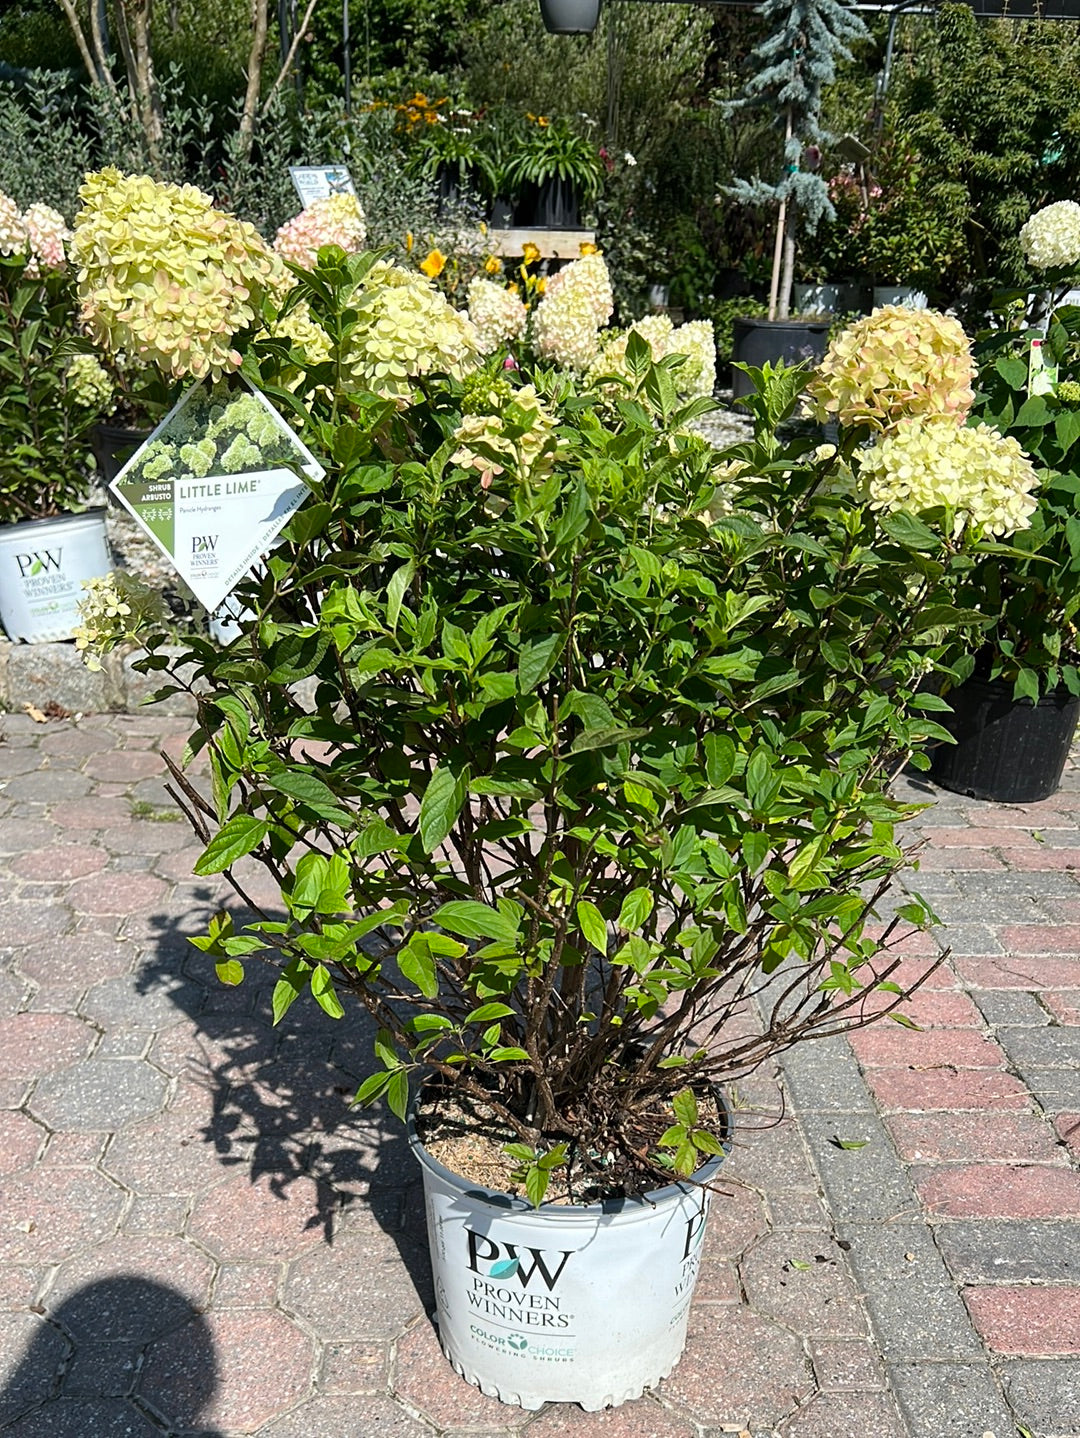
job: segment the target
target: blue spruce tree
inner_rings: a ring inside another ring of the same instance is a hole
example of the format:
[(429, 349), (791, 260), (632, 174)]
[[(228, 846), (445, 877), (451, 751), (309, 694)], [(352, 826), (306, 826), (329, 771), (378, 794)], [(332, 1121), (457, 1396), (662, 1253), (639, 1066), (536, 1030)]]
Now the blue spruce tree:
[(827, 139), (821, 128), (822, 89), (834, 81), (837, 60), (851, 59), (850, 44), (869, 35), (861, 17), (841, 0), (763, 0), (756, 11), (770, 26), (769, 32), (751, 53), (752, 74), (744, 86), (742, 97), (727, 103), (728, 111), (751, 107), (772, 109), (775, 124), (784, 135), (783, 175), (773, 184), (759, 178), (736, 180), (729, 192), (736, 200), (748, 204), (779, 203), (774, 249), (769, 319), (789, 317), (796, 248), (796, 236), (800, 216), (811, 231), (834, 214), (824, 179), (815, 171), (801, 168), (805, 149)]

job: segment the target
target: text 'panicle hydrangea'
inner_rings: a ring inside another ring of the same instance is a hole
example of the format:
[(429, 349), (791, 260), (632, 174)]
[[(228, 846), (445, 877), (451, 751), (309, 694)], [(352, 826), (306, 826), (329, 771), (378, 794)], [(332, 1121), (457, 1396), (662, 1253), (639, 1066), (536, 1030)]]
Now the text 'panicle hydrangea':
[(814, 417), (848, 426), (863, 425), (885, 431), (904, 418), (937, 415), (962, 423), (972, 407), (975, 366), (966, 334), (956, 320), (932, 310), (886, 306), (846, 327), (830, 344), (825, 358), (807, 389)]
[(544, 295), (533, 315), (533, 343), (538, 355), (566, 368), (580, 371), (587, 370), (599, 352), (598, 330), (609, 320), (613, 307), (613, 296), (609, 272), (602, 256), (597, 252), (574, 261), (549, 279)]
[(527, 319), (527, 308), (516, 293), (504, 286), (477, 276), (470, 282), (467, 293), (468, 314), (476, 330), (479, 349), (483, 355), (491, 354), (502, 345), (520, 338), (524, 332)]
[(26, 271), (28, 276), (36, 277), (44, 270), (62, 270), (66, 264), (65, 246), (72, 236), (62, 215), (52, 207), (41, 203), (35, 203), (28, 207), (22, 217), (30, 248), (30, 258)]
[(874, 509), (922, 514), (942, 506), (953, 513), (957, 537), (968, 524), (987, 534), (1001, 537), (1027, 528), (1037, 507), (1038, 473), (1016, 440), (983, 423), (966, 429), (940, 417), (906, 420), (881, 437), (874, 448), (859, 453), (860, 481)]
[(274, 241), (274, 249), (286, 260), (306, 269), (315, 269), (318, 250), (324, 245), (336, 245), (348, 254), (357, 253), (363, 248), (366, 237), (365, 216), (359, 200), (352, 194), (335, 194), (317, 200), (279, 228)]
[(26, 253), (28, 246), (28, 236), (24, 221), (17, 205), (8, 195), (0, 191), (0, 256), (20, 256)]
[(1028, 263), (1036, 269), (1066, 269), (1075, 267), (1080, 261), (1080, 204), (1066, 200), (1049, 204), (1033, 214), (1021, 229), (1019, 238)]
[(412, 399), (414, 380), (431, 373), (444, 373), (460, 379), (477, 367), (480, 355), (476, 330), (467, 315), (455, 309), (436, 287), (420, 273), (381, 261), (369, 271), (349, 302), (358, 317), (344, 361), (354, 387), (407, 403)]
[(111, 168), (89, 175), (80, 190), (83, 208), (77, 218), (71, 256), (77, 265), (82, 318), (94, 338), (109, 352), (120, 351), (173, 377), (219, 375), (239, 368), (241, 359), (232, 338), (253, 325), (266, 292), (281, 288), (284, 272), (281, 260), (267, 247), (252, 226), (216, 209), (209, 197), (195, 187), (159, 183), (145, 176), (126, 176)]

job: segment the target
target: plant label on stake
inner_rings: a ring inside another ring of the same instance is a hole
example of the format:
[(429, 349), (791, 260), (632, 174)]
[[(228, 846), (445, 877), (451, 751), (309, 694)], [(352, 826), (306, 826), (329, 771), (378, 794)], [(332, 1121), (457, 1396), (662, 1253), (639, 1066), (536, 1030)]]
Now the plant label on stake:
[(289, 173), (303, 208), (308, 208), (312, 202), (337, 194), (356, 194), (355, 186), (348, 169), (343, 166), (289, 166)]
[(1056, 394), (1060, 369), (1057, 364), (1047, 359), (1044, 350), (1045, 341), (1039, 337), (1030, 341), (1029, 364), (1029, 395)]
[(117, 476), (110, 489), (210, 612), (215, 610), (257, 560), (266, 553), (291, 516), (311, 491), (306, 481), (321, 481), (326, 471), (263, 395), (241, 378), (240, 384), (209, 386), (202, 382), (190, 387)]

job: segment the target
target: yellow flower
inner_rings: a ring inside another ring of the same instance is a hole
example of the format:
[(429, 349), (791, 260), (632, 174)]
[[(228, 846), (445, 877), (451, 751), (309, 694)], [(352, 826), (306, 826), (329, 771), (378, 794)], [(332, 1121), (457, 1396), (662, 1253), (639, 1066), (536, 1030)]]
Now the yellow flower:
[(434, 279), (441, 274), (447, 262), (446, 257), (437, 249), (433, 249), (419, 267), (423, 273)]
[(493, 275), (501, 273), (503, 267), (502, 260), (498, 257), (494, 255), (489, 255), (485, 261), (484, 268), (488, 274)]
[(546, 291), (547, 285), (547, 280), (545, 276), (540, 276), (535, 281), (535, 291), (542, 296)]
[(539, 249), (535, 244), (529, 242), (524, 245), (523, 252), (524, 264), (529, 265), (535, 263), (541, 258), (541, 253)]
[(541, 128), (547, 127), (550, 123), (549, 117), (543, 116), (538, 116), (536, 122)]
[(584, 257), (599, 253), (598, 247), (595, 243), (587, 242), (582, 242), (579, 246), (579, 256)]
[(406, 233), (405, 239), (406, 253), (411, 256), (414, 245), (414, 234), (410, 231)]

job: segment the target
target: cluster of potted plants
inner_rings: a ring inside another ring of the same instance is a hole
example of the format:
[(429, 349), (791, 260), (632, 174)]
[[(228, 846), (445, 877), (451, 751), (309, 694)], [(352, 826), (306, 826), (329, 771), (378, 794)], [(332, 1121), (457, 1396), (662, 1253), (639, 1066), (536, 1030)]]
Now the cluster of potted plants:
[[(503, 346), (484, 358), (468, 325), (421, 275), (325, 246), (314, 270), (291, 268), (292, 287), (268, 282), (261, 255), (234, 255), (227, 282), (257, 300), (258, 320), (223, 338), (171, 327), (220, 284), (212, 264), (190, 271), (190, 292), (160, 315), (159, 360), (172, 374), (246, 375), (286, 414), (327, 469), (265, 563), (237, 592), (250, 615), (226, 652), (198, 638), (173, 662), (146, 620), (144, 666), (195, 694), (199, 719), (189, 750), (207, 753), (214, 781), (209, 799), (173, 764), (173, 788), (205, 846), (196, 873), (225, 873), (246, 900), (233, 865), (249, 856), (273, 876), (282, 906), (235, 931), (224, 913), (195, 941), (228, 985), (270, 964), (277, 1022), (301, 999), (344, 1023), (362, 1012), (375, 1025), (374, 1070), (356, 1094), (404, 1118), (424, 1176), (441, 1341), (452, 1364), (487, 1392), (530, 1408), (553, 1399), (599, 1408), (637, 1395), (679, 1360), (715, 1174), (733, 1138), (727, 1087), (777, 1051), (902, 1009), (897, 939), (933, 917), (915, 901), (878, 930), (873, 907), (905, 860), (901, 826), (913, 811), (890, 795), (889, 779), (907, 759), (923, 768), (946, 705), (925, 680), (953, 678), (988, 618), (961, 598), (970, 571), (1031, 522), (1038, 475), (1013, 440), (961, 425), (973, 365), (962, 331), (944, 317), (910, 314), (901, 345), (892, 318), (838, 344), (808, 398), (839, 426), (836, 447), (782, 438), (808, 383), (805, 369), (752, 372), (753, 439), (721, 458), (690, 427), (712, 401), (686, 397), (686, 360), (635, 332), (596, 384), (546, 369), (506, 369)], [(171, 194), (143, 189), (148, 212), (125, 217), (149, 263), (164, 229), (174, 254), (195, 237)], [(117, 344), (131, 315), (84, 294), (104, 340)], [(89, 653), (132, 631), (131, 605), (116, 628), (97, 602)], [(141, 305), (105, 249), (98, 292)], [(273, 338), (300, 311), (322, 335), (308, 356), (301, 325), (288, 346)], [(599, 276), (586, 266), (581, 313), (599, 296)], [(314, 709), (302, 706), (292, 685), (313, 680)]]

